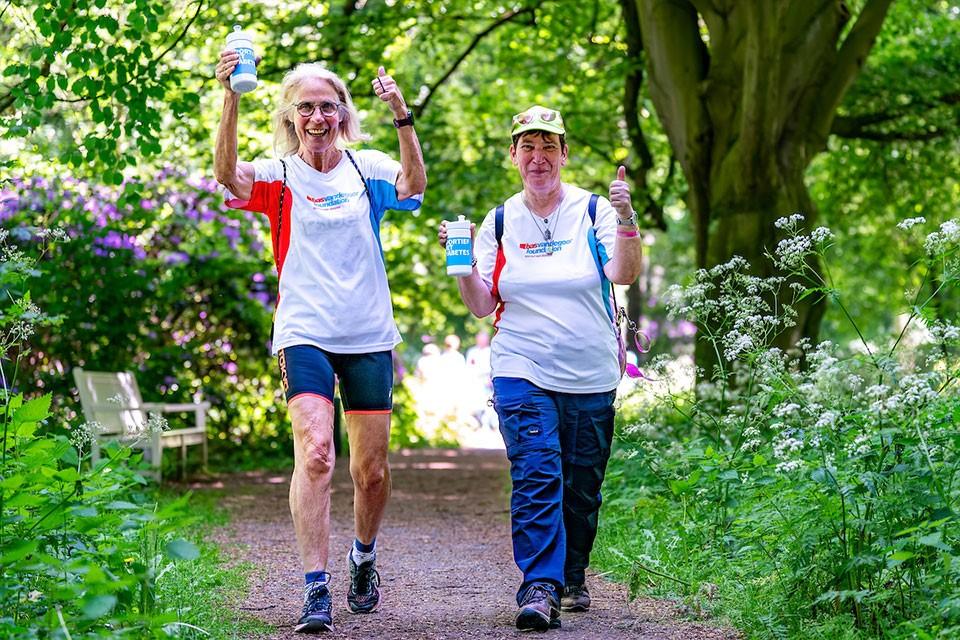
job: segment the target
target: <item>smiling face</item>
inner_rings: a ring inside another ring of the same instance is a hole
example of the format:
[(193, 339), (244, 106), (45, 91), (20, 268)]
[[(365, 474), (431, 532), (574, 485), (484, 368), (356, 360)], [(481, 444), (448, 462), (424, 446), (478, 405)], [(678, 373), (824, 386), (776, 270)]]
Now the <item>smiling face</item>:
[(324, 116), (318, 106), (326, 101), (337, 104), (341, 102), (336, 91), (330, 83), (320, 78), (308, 78), (303, 81), (293, 103), (298, 104), (307, 102), (317, 106), (310, 116), (301, 116), (295, 108), (291, 114), (295, 130), (300, 143), (300, 153), (308, 156), (322, 154), (334, 148), (339, 132), (340, 122), (343, 115), (342, 109), (338, 109), (332, 116)]
[(510, 147), (511, 160), (518, 169), (525, 188), (535, 192), (548, 193), (560, 186), (560, 168), (566, 164), (567, 156), (567, 147), (562, 143), (559, 134), (538, 131), (530, 131), (522, 134), (515, 144)]

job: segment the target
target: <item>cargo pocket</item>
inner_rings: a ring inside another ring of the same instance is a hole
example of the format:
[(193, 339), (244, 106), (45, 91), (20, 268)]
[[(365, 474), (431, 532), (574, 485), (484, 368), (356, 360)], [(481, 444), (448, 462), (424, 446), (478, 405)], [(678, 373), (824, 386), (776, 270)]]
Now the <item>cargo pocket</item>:
[(590, 410), (580, 410), (577, 420), (576, 446), (570, 457), (574, 464), (589, 466), (604, 463), (609, 458), (612, 442), (614, 426), (614, 408), (609, 405)]
[(500, 431), (505, 444), (508, 457), (512, 457), (516, 454), (531, 450), (544, 450), (559, 451), (559, 443), (556, 437), (549, 432), (549, 426), (545, 422), (541, 409), (532, 401), (521, 398), (509, 398), (495, 402), (495, 408), (499, 417)]

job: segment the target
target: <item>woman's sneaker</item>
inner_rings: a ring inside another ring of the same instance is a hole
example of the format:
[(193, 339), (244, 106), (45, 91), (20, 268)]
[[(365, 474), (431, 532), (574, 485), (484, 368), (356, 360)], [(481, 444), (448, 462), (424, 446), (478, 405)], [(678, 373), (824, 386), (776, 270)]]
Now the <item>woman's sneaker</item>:
[(522, 631), (545, 631), (552, 628), (557, 628), (561, 627), (559, 604), (553, 590), (545, 585), (536, 583), (529, 587), (520, 603), (520, 607), (516, 616), (516, 627)]
[(354, 562), (352, 548), (348, 555), (348, 563), (350, 571), (351, 581), (347, 596), (348, 609), (354, 613), (370, 613), (376, 609), (380, 600), (379, 584), (380, 578), (375, 565), (375, 558), (358, 565)]
[(332, 630), (332, 602), (327, 583), (314, 582), (306, 585), (304, 592), (303, 614), (294, 629), (296, 633), (315, 633)]
[(587, 588), (584, 583), (583, 585), (569, 585), (564, 588), (563, 595), (561, 599), (561, 607), (562, 611), (571, 612), (584, 612), (588, 610), (591, 603), (591, 599)]

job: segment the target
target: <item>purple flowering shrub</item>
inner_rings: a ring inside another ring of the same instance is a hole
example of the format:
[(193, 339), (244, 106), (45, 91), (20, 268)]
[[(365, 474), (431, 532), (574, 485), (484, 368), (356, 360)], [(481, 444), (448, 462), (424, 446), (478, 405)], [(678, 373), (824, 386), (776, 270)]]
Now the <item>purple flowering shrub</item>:
[(72, 241), (58, 244), (38, 263), (39, 275), (32, 288), (33, 299), (46, 313), (63, 318), (59, 327), (41, 329), (22, 363), (27, 367), (20, 380), (66, 405), (68, 419), (80, 412), (69, 371), (77, 365), (92, 370), (133, 370), (147, 400), (177, 402), (200, 398), (212, 401), (211, 442), (216, 462), (217, 445), (242, 444), (244, 456), (286, 449), (285, 442), (276, 442), (283, 411), (269, 347), (271, 317), (275, 303), (276, 277), (266, 243), (266, 219), (257, 214), (226, 209), (212, 179), (190, 178), (181, 170), (167, 167), (142, 183), (110, 187), (66, 177), (57, 179), (17, 177), (0, 184), (0, 222), (13, 241), (26, 244), (56, 228), (66, 233)]

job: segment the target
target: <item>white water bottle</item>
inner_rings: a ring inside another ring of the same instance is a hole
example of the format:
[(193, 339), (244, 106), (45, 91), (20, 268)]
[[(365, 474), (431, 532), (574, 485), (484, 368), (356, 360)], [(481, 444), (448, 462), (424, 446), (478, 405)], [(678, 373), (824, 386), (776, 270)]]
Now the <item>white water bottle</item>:
[(230, 79), (231, 89), (238, 93), (247, 93), (257, 88), (258, 84), (255, 55), (250, 34), (242, 30), (241, 25), (235, 25), (233, 31), (227, 35), (226, 48), (235, 50), (240, 57), (237, 65), (231, 74)]
[(457, 221), (449, 221), (445, 224), (447, 229), (446, 256), (447, 274), (460, 277), (470, 275), (473, 269), (472, 262), (473, 255), (470, 229), (471, 223), (461, 214)]

